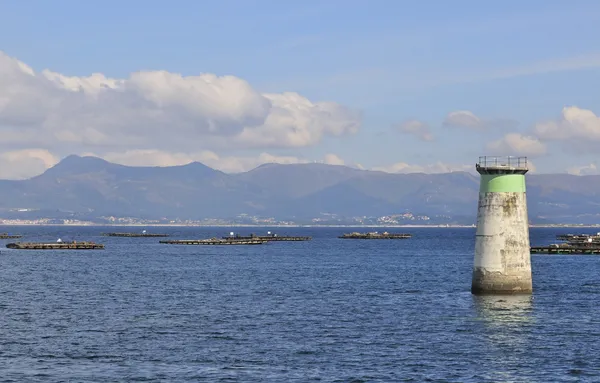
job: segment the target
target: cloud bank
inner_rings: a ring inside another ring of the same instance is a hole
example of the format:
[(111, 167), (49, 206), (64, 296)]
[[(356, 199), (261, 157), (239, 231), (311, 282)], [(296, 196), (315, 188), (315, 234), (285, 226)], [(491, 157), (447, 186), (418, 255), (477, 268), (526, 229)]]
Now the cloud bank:
[[(314, 162), (305, 158), (294, 156), (278, 156), (263, 152), (256, 156), (220, 156), (215, 152), (206, 150), (194, 153), (187, 153), (169, 152), (153, 150), (132, 150), (123, 152), (111, 152), (104, 155), (105, 160), (123, 165), (136, 166), (174, 166), (187, 164), (195, 161), (200, 162), (210, 167), (229, 173), (234, 173), (247, 171), (266, 163), (293, 164), (307, 163)], [(334, 154), (326, 154), (323, 158), (317, 162), (333, 165), (344, 165), (346, 162)], [(89, 155), (98, 156), (93, 153), (86, 153)]]
[(399, 162), (388, 166), (374, 167), (373, 170), (391, 173), (431, 173), (429, 174), (438, 173), (446, 173), (460, 171), (475, 173), (475, 165), (459, 164), (449, 164), (441, 162), (435, 162), (437, 163), (422, 165), (410, 164), (403, 162)]
[[(274, 155), (284, 149), (299, 149), (317, 145), (325, 139), (353, 135), (359, 131), (362, 121), (361, 113), (334, 102), (316, 102), (294, 92), (276, 93), (260, 93), (242, 78), (206, 73), (190, 76), (164, 71), (143, 71), (132, 73), (126, 78), (111, 78), (98, 72), (86, 77), (69, 76), (49, 70), (35, 71), (24, 63), (0, 51), (0, 178), (26, 178), (40, 173), (66, 155), (92, 153), (107, 160), (130, 165), (177, 165), (197, 161), (227, 172), (245, 171), (266, 162), (301, 163), (313, 161), (297, 155)], [(485, 149), (503, 155), (543, 156), (549, 152), (548, 147), (556, 142), (577, 153), (596, 151), (600, 148), (600, 118), (591, 110), (570, 106), (564, 108), (559, 118), (538, 123), (528, 132), (502, 132), (502, 138), (488, 143)], [(434, 141), (440, 127), (451, 127), (474, 131), (488, 132), (516, 125), (512, 120), (485, 119), (468, 110), (458, 110), (447, 114), (441, 125), (433, 128), (420, 120), (409, 120), (393, 126), (401, 133), (413, 136), (422, 141)], [(374, 169), (392, 172), (422, 172), (433, 173), (473, 169), (471, 165), (456, 165), (439, 162), (427, 165), (397, 163)], [(330, 152), (317, 161), (335, 165), (348, 164), (345, 160)], [(571, 168), (569, 172), (594, 173), (596, 168), (590, 165), (587, 169)], [(244, 151), (244, 155), (232, 156), (235, 151)]]
[(248, 149), (260, 150), (280, 148), (299, 148), (317, 145), (324, 137), (337, 137), (354, 134), (359, 130), (362, 118), (360, 113), (333, 102), (314, 102), (297, 93), (260, 93), (244, 80), (233, 76), (219, 76), (207, 73), (194, 76), (186, 76), (165, 71), (143, 71), (132, 73), (128, 78), (116, 79), (97, 72), (87, 77), (74, 77), (47, 70), (37, 72), (24, 63), (0, 51), (0, 119), (1, 149), (10, 148), (12, 154), (5, 153), (4, 161), (16, 161), (16, 155), (23, 160), (23, 171), (3, 173), (13, 178), (25, 174), (33, 175), (38, 163), (51, 164), (48, 159), (75, 153), (93, 152), (104, 158), (131, 158), (132, 154), (151, 163), (167, 165), (175, 158), (189, 158), (191, 153)]
[(394, 127), (398, 132), (406, 134), (413, 135), (423, 141), (432, 141), (435, 139), (429, 128), (428, 124), (421, 121), (415, 120), (409, 120), (402, 123), (395, 125)]
[(467, 128), (474, 129), (482, 129), (485, 127), (485, 123), (478, 117), (474, 113), (465, 110), (449, 112), (443, 121), (443, 125), (453, 127)]
[(510, 133), (505, 135), (502, 139), (492, 142), (487, 145), (487, 149), (499, 155), (529, 156), (533, 157), (542, 155), (546, 153), (546, 146), (535, 137), (523, 135), (519, 133)]
[(133, 72), (128, 79), (112, 79), (98, 73), (87, 77), (70, 77), (47, 70), (37, 73), (23, 63), (0, 52), (0, 128), (13, 144), (29, 144), (33, 141), (56, 147), (72, 144), (87, 147), (126, 147), (132, 149), (185, 149), (212, 146), (244, 148), (299, 147), (315, 145), (325, 136), (340, 136), (357, 132), (362, 121), (359, 113), (332, 102), (313, 102), (296, 93), (261, 94), (239, 77), (208, 74), (188, 76), (162, 71)]
[(564, 107), (559, 118), (538, 123), (534, 128), (534, 132), (542, 141), (559, 141), (578, 150), (584, 149), (588, 150), (597, 151), (599, 147), (600, 139), (600, 118), (593, 111), (573, 106), (568, 107)]

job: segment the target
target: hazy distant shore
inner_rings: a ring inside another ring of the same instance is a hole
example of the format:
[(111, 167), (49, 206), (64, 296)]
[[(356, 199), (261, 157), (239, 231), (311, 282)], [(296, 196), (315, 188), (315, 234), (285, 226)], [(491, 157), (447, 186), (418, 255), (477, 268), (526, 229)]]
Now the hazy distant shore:
[[(245, 224), (107, 224), (97, 223), (57, 224), (9, 223), (11, 224), (0, 223), (0, 226), (76, 226), (105, 227), (246, 227), (250, 228), (254, 227), (259, 228), (271, 227), (282, 228), (300, 228), (304, 227), (321, 228), (415, 228), (474, 228), (474, 225), (448, 225), (444, 224), (436, 225), (333, 225), (305, 224), (283, 225), (267, 225)], [(566, 224), (545, 224), (540, 225), (530, 225), (529, 228), (599, 228), (600, 225)]]
[(474, 227), (471, 225), (452, 225), (448, 226), (444, 225), (329, 225), (307, 224), (273, 225), (239, 224), (104, 224), (98, 223), (56, 224), (49, 224), (17, 223), (5, 224), (0, 222), (0, 226), (91, 226), (114, 227), (258, 227), (274, 227), (283, 228), (290, 227), (294, 228), (301, 227), (325, 227), (374, 228), (402, 228), (400, 227), (409, 228), (411, 227), (416, 228), (447, 228), (465, 228)]

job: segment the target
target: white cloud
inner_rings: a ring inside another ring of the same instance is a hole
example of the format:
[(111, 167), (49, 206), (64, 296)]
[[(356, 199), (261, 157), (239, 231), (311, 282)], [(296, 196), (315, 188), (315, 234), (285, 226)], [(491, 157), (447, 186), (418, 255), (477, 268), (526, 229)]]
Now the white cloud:
[(446, 164), (441, 162), (437, 162), (433, 164), (419, 165), (410, 164), (401, 162), (390, 165), (379, 167), (374, 167), (373, 170), (381, 171), (391, 173), (446, 173), (458, 171), (464, 171), (473, 173), (475, 170), (475, 165)]
[[(108, 153), (102, 157), (111, 162), (132, 166), (174, 166), (187, 164), (195, 161), (200, 162), (210, 167), (229, 173), (241, 172), (250, 170), (260, 165), (267, 163), (292, 164), (314, 162), (308, 159), (294, 156), (280, 156), (274, 155), (264, 152), (256, 156), (221, 156), (214, 152), (210, 151), (203, 151), (191, 153), (174, 153), (157, 150), (131, 150), (123, 152), (114, 152)], [(344, 160), (334, 154), (326, 154), (320, 162), (332, 165), (344, 165)], [(96, 155), (92, 153), (86, 153), (89, 155)]]
[(338, 156), (334, 154), (326, 154), (324, 158), (324, 162), (325, 164), (334, 165), (344, 165), (345, 163), (345, 161)]
[(217, 156), (208, 160), (200, 161), (207, 165), (219, 170), (230, 173), (241, 172), (250, 170), (260, 165), (267, 163), (292, 164), (301, 163), (306, 163), (310, 162), (309, 160), (292, 156), (278, 156), (267, 153), (262, 153), (257, 156), (246, 156), (244, 157), (228, 156), (221, 157)]
[[(131, 166), (175, 166), (184, 165), (194, 161), (205, 162), (209, 162), (214, 159), (218, 160), (219, 156), (210, 151), (203, 151), (196, 153), (191, 153), (169, 152), (158, 150), (130, 150), (123, 152), (109, 152), (103, 155), (101, 157), (110, 162)], [(94, 153), (87, 153), (84, 155), (100, 156)]]
[(485, 119), (481, 118), (470, 111), (464, 110), (449, 112), (444, 119), (443, 124), (444, 126), (470, 129), (477, 131), (492, 129), (503, 129), (516, 128), (517, 122), (513, 120), (504, 118), (499, 118)]
[(272, 106), (269, 114), (261, 126), (245, 127), (239, 135), (234, 140), (242, 146), (261, 147), (299, 147), (313, 145), (319, 142), (325, 134), (332, 136), (340, 136), (346, 134), (353, 134), (358, 131), (360, 116), (335, 103), (325, 102), (314, 104), (307, 99), (295, 93), (285, 93), (281, 94), (265, 94), (264, 97), (271, 101)]
[(395, 125), (396, 130), (402, 133), (414, 135), (423, 141), (433, 141), (434, 137), (429, 128), (428, 124), (421, 121), (415, 120), (409, 120), (402, 123)]
[(575, 175), (596, 175), (600, 174), (596, 165), (596, 164), (592, 163), (591, 164), (577, 167), (572, 167), (567, 169), (567, 173)]
[(534, 128), (534, 132), (540, 139), (549, 141), (554, 140), (572, 140), (580, 144), (584, 144), (590, 141), (600, 141), (600, 117), (590, 110), (579, 108), (575, 106), (563, 108), (560, 118), (556, 120), (538, 123)]
[(102, 157), (108, 161), (120, 164), (132, 166), (171, 166), (184, 165), (195, 161), (200, 162), (210, 167), (226, 172), (240, 172), (249, 170), (265, 163), (278, 163), (287, 164), (308, 162), (310, 161), (301, 158), (290, 156), (276, 156), (266, 153), (261, 153), (257, 156), (220, 156), (215, 152), (206, 150), (192, 153), (168, 152), (157, 150), (131, 150), (123, 152), (110, 152)]
[(480, 129), (484, 128), (484, 122), (472, 112), (463, 110), (448, 113), (443, 122), (444, 125), (448, 126), (468, 128), (475, 129)]
[(26, 179), (41, 173), (58, 162), (58, 158), (46, 150), (42, 149), (25, 149), (5, 152), (0, 153), (0, 179)]
[(516, 77), (568, 71), (574, 71), (582, 69), (596, 68), (600, 67), (600, 54), (596, 53), (592, 53), (569, 57), (555, 58), (549, 60), (533, 62), (528, 64), (516, 67), (510, 67), (497, 70), (493, 70), (487, 73), (478, 75), (471, 77), (471, 81), (475, 81), (503, 79), (507, 79)]
[[(372, 170), (390, 173), (400, 173), (404, 174), (409, 173), (421, 173), (432, 174), (456, 172), (467, 172), (473, 174), (477, 174), (475, 164), (452, 164), (440, 162), (439, 161), (435, 163), (422, 165), (410, 164), (403, 162), (395, 163), (387, 166), (375, 167)], [(527, 163), (530, 173), (536, 173), (536, 166), (528, 159)]]
[(498, 155), (539, 156), (546, 153), (546, 146), (535, 137), (531, 136), (527, 136), (517, 133), (510, 133), (505, 135), (502, 139), (492, 142), (487, 145), (487, 149), (494, 152)]
[(208, 74), (188, 76), (162, 71), (147, 71), (132, 73), (127, 79), (113, 79), (97, 73), (87, 77), (71, 77), (47, 70), (37, 73), (20, 61), (0, 52), (0, 129), (4, 144), (19, 145), (32, 145), (69, 152), (87, 150), (102, 151), (157, 148), (168, 151), (179, 150), (185, 151), (221, 147), (251, 147), (258, 148), (315, 146), (324, 136), (339, 136), (356, 133), (362, 120), (360, 114), (333, 102), (314, 102), (296, 93), (261, 94), (239, 77)]

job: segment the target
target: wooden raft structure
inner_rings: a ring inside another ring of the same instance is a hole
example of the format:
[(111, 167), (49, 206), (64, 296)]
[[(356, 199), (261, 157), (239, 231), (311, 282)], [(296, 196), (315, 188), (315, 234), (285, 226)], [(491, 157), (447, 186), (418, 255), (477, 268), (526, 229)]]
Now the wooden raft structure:
[(91, 242), (78, 242), (74, 241), (72, 242), (65, 242), (45, 243), (23, 242), (10, 243), (6, 245), (7, 248), (14, 249), (44, 250), (83, 250), (100, 249), (104, 249), (104, 245)]
[(562, 243), (556, 243), (546, 246), (532, 246), (530, 250), (532, 254), (600, 254), (600, 234), (562, 234), (555, 237), (557, 239), (565, 242)]
[(104, 236), (115, 237), (169, 237), (169, 234), (149, 233), (128, 233), (114, 232), (112, 233), (105, 233), (101, 234)]
[(600, 254), (600, 233), (595, 234), (560, 234), (555, 237), (564, 243), (554, 243), (550, 245), (542, 246), (532, 246), (530, 249), (531, 254)]
[(412, 237), (412, 234), (400, 233), (391, 233), (385, 232), (381, 233), (375, 232), (364, 233), (354, 232), (352, 233), (346, 233), (338, 237), (344, 239), (407, 239)]
[(279, 236), (276, 234), (272, 234), (264, 236), (259, 236), (252, 234), (249, 236), (241, 236), (237, 234), (234, 236), (225, 236), (221, 238), (224, 240), (253, 240), (276, 241), (305, 241), (312, 240), (312, 237), (308, 236)]
[(557, 235), (556, 238), (558, 240), (570, 242), (596, 242), (600, 239), (600, 235), (598, 234), (563, 234), (561, 235)]
[(583, 234), (565, 234), (561, 235), (557, 235), (556, 238), (565, 242), (557, 244), (553, 244), (545, 246), (534, 246), (529, 249), (532, 254), (563, 254), (596, 255), (600, 254), (600, 235), (596, 234), (595, 235)]
[(583, 255), (585, 254), (596, 255), (600, 254), (600, 247), (569, 246), (560, 246), (541, 246), (531, 247), (530, 252), (533, 254), (578, 254)]
[(0, 239), (13, 239), (20, 238), (23, 236), (21, 235), (10, 235), (7, 233), (0, 233)]
[(213, 238), (209, 239), (183, 240), (163, 240), (158, 242), (164, 244), (187, 245), (258, 245), (263, 244), (268, 242), (264, 240), (254, 239), (245, 240), (247, 239), (238, 240), (236, 239), (224, 239)]

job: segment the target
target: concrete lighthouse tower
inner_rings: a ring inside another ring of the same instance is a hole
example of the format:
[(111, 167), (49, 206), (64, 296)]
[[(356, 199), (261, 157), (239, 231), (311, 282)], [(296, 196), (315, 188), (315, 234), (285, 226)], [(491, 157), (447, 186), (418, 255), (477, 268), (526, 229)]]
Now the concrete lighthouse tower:
[(474, 263), (471, 294), (532, 294), (532, 286), (528, 217), (526, 197), (525, 174), (528, 170), (527, 157), (480, 157), (476, 169), (481, 176), (479, 196)]

